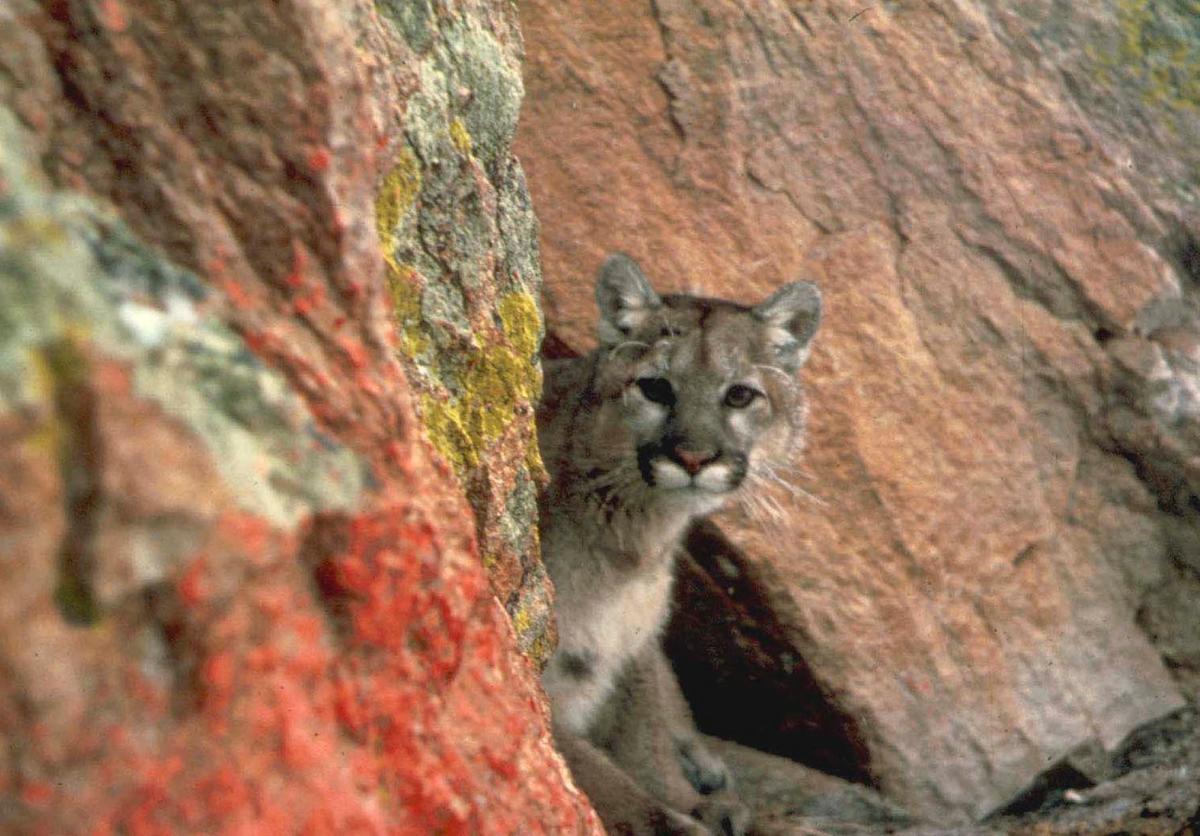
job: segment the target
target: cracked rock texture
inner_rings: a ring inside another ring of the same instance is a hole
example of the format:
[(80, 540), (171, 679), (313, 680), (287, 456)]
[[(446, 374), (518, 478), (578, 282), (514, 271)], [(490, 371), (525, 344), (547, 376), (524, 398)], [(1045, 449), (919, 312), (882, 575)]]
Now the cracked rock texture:
[(468, 5), (387, 0), (376, 5), (381, 19), (399, 31), (413, 51), (409, 68), (416, 86), (406, 101), (402, 131), (376, 199), (376, 219), (401, 353), (417, 396), (418, 412), (436, 449), (453, 468), (475, 512), (481, 553), (497, 592), (513, 618), (522, 649), (539, 662), (547, 657), (553, 640), (549, 582), (538, 556), (536, 494), (544, 476), (535, 437), (533, 405), (542, 388), (538, 348), (541, 341), (540, 266), (534, 217), (521, 167), (510, 150), (523, 91), (520, 72), (521, 42), (514, 15), (485, 3)]
[(709, 729), (871, 784), (918, 816), (965, 823), (1001, 807), (1056, 763), (1086, 771), (1089, 758), (1200, 692), (1200, 150), (1200, 37), (1194, 3), (947, 2), (938, 4), (675, 0), (639, 5), (528, 0), (521, 4), (527, 97), (517, 144), (540, 216), (548, 329), (574, 349), (592, 345), (592, 276), (613, 249), (634, 254), (660, 286), (757, 302), (781, 282), (804, 276), (820, 283), (827, 314), (806, 372), (811, 398), (809, 446), (763, 514), (729, 511), (686, 563), (680, 596), (704, 618), (679, 618), (668, 642), (700, 721)]
[[(426, 833), (525, 832), (531, 819), (553, 832), (600, 832), (552, 746), (531, 652), (546, 642), (546, 585), (532, 568), (532, 491), (540, 466), (531, 450), (527, 403), (538, 384), (537, 246), (521, 175), (508, 149), (521, 92), (513, 11), (491, 3), (149, 2), (0, 3), (0, 586), (0, 832), (119, 832)], [(501, 426), (480, 420), (479, 398), (498, 404)]]

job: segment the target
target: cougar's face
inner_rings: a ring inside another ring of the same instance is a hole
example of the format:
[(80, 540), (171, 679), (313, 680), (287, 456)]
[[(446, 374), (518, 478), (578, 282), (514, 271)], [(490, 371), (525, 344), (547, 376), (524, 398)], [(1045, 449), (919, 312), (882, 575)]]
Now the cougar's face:
[(643, 482), (655, 490), (708, 498), (700, 504), (715, 507), (716, 499), (740, 487), (764, 456), (781, 453), (803, 424), (802, 390), (794, 375), (807, 356), (808, 346), (820, 321), (821, 294), (808, 282), (790, 283), (756, 306), (680, 294), (659, 297), (632, 258), (614, 254), (602, 266), (595, 291), (601, 314), (598, 332), (603, 351), (597, 383), (607, 402), (606, 448), (634, 458)]
[(730, 303), (686, 297), (665, 297), (657, 318), (614, 349), (611, 361), (622, 370), (619, 394), (621, 417), (629, 434), (629, 448), (644, 482), (656, 490), (718, 496), (736, 490), (748, 476), (763, 445), (774, 447), (791, 432), (789, 414), (797, 410), (798, 387), (784, 370), (772, 367), (765, 326), (747, 309)]

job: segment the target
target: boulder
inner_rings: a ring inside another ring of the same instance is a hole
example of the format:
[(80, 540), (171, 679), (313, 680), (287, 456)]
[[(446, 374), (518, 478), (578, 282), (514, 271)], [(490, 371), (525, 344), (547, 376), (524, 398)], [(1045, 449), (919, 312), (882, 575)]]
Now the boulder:
[[(39, 4), (17, 0), (0, 9), (0, 580), (0, 830), (15, 832), (521, 832), (532, 819), (557, 832), (600, 833), (598, 822), (553, 749), (531, 652), (547, 642), (547, 585), (534, 570), (532, 485), (538, 473), (528, 402), (537, 386), (536, 248), (523, 183), (508, 148), (520, 91), (516, 24), (505, 4), (109, 1)], [(477, 421), (480, 397), (497, 404), (502, 426)], [(433, 254), (405, 266), (414, 233)], [(450, 332), (472, 352), (447, 348)]]
[(607, 252), (628, 251), (660, 286), (756, 302), (783, 281), (810, 277), (824, 290), (827, 314), (806, 371), (811, 403), (809, 442), (802, 459), (778, 463), (779, 490), (719, 518), (723, 546), (701, 536), (680, 586), (680, 613), (668, 642), (702, 727), (877, 786), (918, 816), (965, 823), (1000, 808), (1049, 768), (1093, 747), (1110, 750), (1131, 730), (1178, 707), (1200, 682), (1200, 578), (1196, 565), (1200, 511), (1198, 216), (1195, 20), (1184, 13), (1118, 2), (1077, 8), (1040, 2), (1002, 10), (987, 4), (716, 3), (705, 0), (660, 0), (648, 6), (523, 3), (527, 96), (517, 143), (541, 221), (547, 326), (557, 342), (584, 351), (593, 344), (592, 275)]

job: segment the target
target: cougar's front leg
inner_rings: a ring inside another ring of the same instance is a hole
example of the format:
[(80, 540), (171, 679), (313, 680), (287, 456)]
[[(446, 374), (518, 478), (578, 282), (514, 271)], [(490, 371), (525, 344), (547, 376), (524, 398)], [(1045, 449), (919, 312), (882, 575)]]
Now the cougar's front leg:
[(670, 727), (680, 768), (686, 779), (703, 798), (692, 813), (715, 828), (716, 832), (736, 834), (744, 832), (749, 823), (749, 812), (738, 797), (732, 775), (723, 760), (711, 751), (698, 732), (690, 708), (683, 695), (671, 665), (659, 645), (655, 645), (651, 660), (656, 672), (656, 680), (664, 704), (664, 714)]
[[(698, 745), (706, 756), (670, 667), (657, 643), (653, 643), (636, 658), (620, 679), (602, 714), (597, 729), (597, 742), (611, 752), (613, 759), (645, 790), (671, 808), (702, 819), (711, 832), (736, 835), (744, 832), (747, 814), (730, 794), (704, 795), (685, 771), (682, 748), (692, 751)], [(714, 758), (725, 783), (730, 784), (722, 762)]]
[(670, 726), (683, 772), (690, 784), (702, 795), (708, 795), (725, 790), (733, 790), (733, 779), (723, 760), (711, 752), (700, 736), (688, 705), (669, 661), (659, 647), (652, 660), (665, 708), (665, 716)]
[(588, 740), (568, 730), (556, 726), (553, 731), (557, 747), (566, 760), (576, 784), (588, 797), (609, 833), (633, 836), (662, 836), (678, 834), (685, 836), (708, 836), (711, 830), (699, 821), (670, 808), (649, 794), (603, 752)]
[(637, 836), (656, 834), (685, 834), (700, 836), (709, 832), (700, 822), (669, 808), (640, 785), (589, 738), (598, 717), (609, 713), (607, 704), (612, 701), (613, 676), (606, 673), (595, 652), (583, 645), (570, 648), (560, 645), (543, 674), (543, 683), (551, 700), (552, 730), (557, 747), (566, 760), (577, 785), (587, 795), (609, 832)]

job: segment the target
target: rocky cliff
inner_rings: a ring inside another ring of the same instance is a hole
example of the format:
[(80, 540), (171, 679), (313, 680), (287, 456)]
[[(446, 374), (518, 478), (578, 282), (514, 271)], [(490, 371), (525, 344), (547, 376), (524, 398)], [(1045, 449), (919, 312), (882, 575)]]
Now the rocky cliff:
[(4, 832), (519, 832), (532, 820), (555, 832), (598, 832), (596, 820), (551, 746), (533, 657), (548, 642), (548, 595), (530, 530), (540, 466), (531, 438), (540, 333), (538, 255), (527, 191), (510, 147), (521, 92), (517, 22), (503, 3), (205, 3), (120, 0), (38, 3), (17, 0), (0, 5), (0, 629), (0, 827)]
[(703, 726), (876, 786), (920, 815), (969, 821), (1001, 806), (1049, 767), (1067, 763), (1084, 772), (1137, 725), (1171, 711), (1200, 684), (1200, 330), (1198, 188), (1200, 41), (1194, 4), (1030, 2), (1009, 7), (966, 0), (940, 4), (679, 0), (604, 4), (524, 2), (527, 99), (518, 145), (541, 221), (548, 328), (575, 349), (591, 345), (591, 275), (606, 252), (628, 250), (662, 286), (754, 301), (783, 281), (805, 276), (821, 284), (828, 312), (807, 371), (812, 407), (808, 451), (758, 513), (734, 512), (694, 536), (670, 647)]
[[(544, 311), (557, 345), (590, 345), (592, 271), (610, 250), (631, 251), (662, 286), (753, 299), (802, 274), (822, 284), (829, 313), (809, 367), (812, 436), (803, 461), (781, 464), (778, 492), (691, 535), (669, 645), (702, 725), (711, 731), (875, 787), (919, 817), (966, 822), (1000, 807), (1047, 771), (1102, 777), (1107, 755), (1131, 729), (1200, 693), (1200, 229), (1197, 219), (1200, 51), (1194, 3), (901, 3), (656, 1), (650, 5), (426, 0), (231, 0), (9, 0), (0, 3), (0, 761), (0, 830), (22, 832), (599, 832), (551, 745), (535, 667), (554, 639), (534, 522), (542, 467), (532, 440)], [(769, 817), (805, 782), (821, 797), (803, 808), (819, 817), (857, 806), (884, 822), (904, 819), (865, 790), (747, 750), (730, 749), (767, 787), (751, 804)]]

